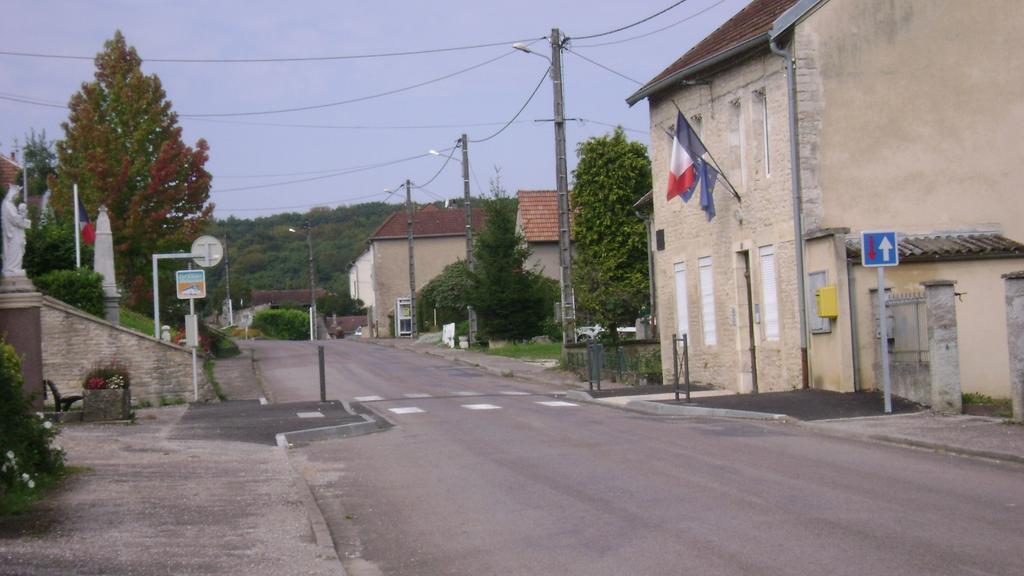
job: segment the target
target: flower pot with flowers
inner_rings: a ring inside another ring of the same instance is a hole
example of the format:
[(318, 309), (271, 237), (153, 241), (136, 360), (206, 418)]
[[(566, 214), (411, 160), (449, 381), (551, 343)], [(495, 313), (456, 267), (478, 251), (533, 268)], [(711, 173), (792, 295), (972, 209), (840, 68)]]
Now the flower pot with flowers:
[(130, 418), (130, 378), (124, 367), (116, 363), (111, 363), (92, 369), (86, 376), (83, 383), (83, 421), (126, 420)]

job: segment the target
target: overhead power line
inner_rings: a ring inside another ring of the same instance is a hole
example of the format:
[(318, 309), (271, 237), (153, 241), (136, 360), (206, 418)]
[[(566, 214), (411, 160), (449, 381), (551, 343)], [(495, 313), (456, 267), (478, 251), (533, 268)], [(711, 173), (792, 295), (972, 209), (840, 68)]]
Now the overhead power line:
[(320, 206), (339, 205), (350, 203), (357, 200), (364, 200), (388, 194), (382, 191), (376, 193), (351, 197), (352, 198), (330, 200), (314, 203), (285, 206), (275, 206), (255, 208), (224, 208), (219, 205), (216, 206), (217, 209), (223, 209), (224, 211), (239, 212), (251, 212), (281, 210), (292, 210), (306, 208), (311, 208)]
[[(155, 63), (214, 64), (282, 63), (366, 59), (397, 57), (433, 54), (487, 48), (501, 46), (509, 46), (517, 42), (532, 42), (545, 38), (541, 37), (470, 45), (390, 52), (342, 55), (289, 57), (249, 58), (185, 58), (181, 57), (167, 58), (144, 58), (142, 62)], [(0, 51), (0, 56), (48, 59), (81, 60), (94, 60), (95, 56), (42, 53), (19, 51)]]
[(568, 48), (564, 49), (570, 53), (594, 65), (633, 83), (639, 85), (643, 85), (643, 83), (617, 71), (590, 58), (576, 52)]
[(585, 44), (572, 44), (576, 48), (590, 48), (607, 46), (620, 44), (648, 37), (677, 26), (693, 19), (711, 10), (724, 3), (727, 0), (717, 0), (717, 1), (702, 9), (694, 13), (672, 23), (657, 29), (631, 37), (599, 43)]
[(487, 65), (506, 57), (515, 52), (514, 50), (498, 56), (459, 70), (434, 78), (403, 87), (373, 94), (329, 103), (287, 108), (257, 111), (217, 113), (187, 114), (179, 114), (180, 118), (190, 118), (231, 117), (265, 115), (312, 110), (340, 106), (370, 100), (403, 92), (445, 80), (471, 71)]
[(349, 174), (371, 170), (378, 168), (394, 165), (429, 156), (430, 155), (425, 153), (418, 155), (377, 163), (359, 166), (340, 170), (326, 174), (307, 178), (263, 184), (213, 190), (212, 193), (221, 193), (248, 190), (270, 188), (274, 187), (328, 179)]
[(475, 143), (481, 143), (492, 139), (499, 135), (513, 123), (525, 109), (535, 96), (548, 74), (549, 69), (544, 72), (539, 81), (529, 96), (520, 108), (508, 122), (498, 130), (492, 134), (482, 139), (471, 139), (470, 142)]
[(606, 36), (629, 29), (646, 22), (661, 15), (686, 2), (688, 0), (679, 0), (671, 5), (651, 15), (627, 25), (604, 32), (594, 34), (579, 36), (575, 36), (570, 39), (574, 40), (582, 40)]

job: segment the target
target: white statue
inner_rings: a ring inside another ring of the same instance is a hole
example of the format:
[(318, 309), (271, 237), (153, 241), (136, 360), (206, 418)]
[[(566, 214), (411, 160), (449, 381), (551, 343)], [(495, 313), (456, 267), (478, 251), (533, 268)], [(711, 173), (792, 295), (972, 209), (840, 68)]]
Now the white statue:
[(15, 205), (15, 200), (21, 192), (21, 187), (14, 184), (10, 184), (2, 204), (3, 254), (2, 276), (7, 277), (25, 277), (26, 275), (22, 265), (26, 242), (25, 237), (25, 231), (31, 226), (31, 222), (27, 215), (27, 207), (23, 202), (20, 207)]

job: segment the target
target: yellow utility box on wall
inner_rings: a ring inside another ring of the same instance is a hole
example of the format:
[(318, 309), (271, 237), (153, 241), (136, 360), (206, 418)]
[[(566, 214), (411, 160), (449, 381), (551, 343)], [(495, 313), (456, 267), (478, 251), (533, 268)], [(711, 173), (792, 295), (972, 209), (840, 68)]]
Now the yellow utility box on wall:
[(835, 319), (838, 315), (838, 308), (837, 289), (835, 285), (828, 285), (816, 289), (816, 298), (817, 314), (819, 317)]

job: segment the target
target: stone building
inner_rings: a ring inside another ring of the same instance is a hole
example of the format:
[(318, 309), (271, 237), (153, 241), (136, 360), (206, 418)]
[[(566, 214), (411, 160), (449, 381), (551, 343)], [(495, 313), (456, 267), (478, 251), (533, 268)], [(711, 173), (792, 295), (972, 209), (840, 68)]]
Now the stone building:
[[(964, 390), (1006, 397), (1008, 390), (1007, 349), (1000, 274), (1021, 268), (1024, 244), (1024, 198), (1016, 190), (1024, 171), (1024, 153), (1016, 136), (1024, 116), (1024, 38), (1016, 31), (1024, 16), (1024, 4), (1010, 0), (977, 4), (948, 0), (754, 0), (626, 100), (631, 104), (648, 99), (651, 121), (656, 284), (663, 358), (671, 359), (672, 332), (689, 334), (694, 378), (739, 391), (789, 389), (803, 386), (842, 391), (876, 388), (879, 378), (877, 315), (873, 307), (875, 271), (860, 266), (860, 232), (871, 230), (897, 230), (902, 263), (887, 271), (888, 312), (899, 332), (886, 334), (896, 363), (928, 364), (927, 327), (894, 304), (919, 301), (923, 283), (939, 279), (956, 281), (960, 371)], [(720, 179), (714, 193), (717, 216), (709, 222), (694, 201), (666, 200), (670, 136), (678, 109), (684, 114), (738, 194)], [(837, 315), (822, 316), (815, 299), (818, 289), (834, 290)], [(795, 133), (799, 178), (793, 179), (790, 130)], [(802, 255), (804, 298), (800, 298), (797, 255)], [(786, 55), (794, 57), (792, 96)]]
[[(392, 337), (395, 333), (394, 318), (397, 299), (409, 297), (409, 260), (407, 234), (407, 212), (402, 210), (392, 214), (377, 229), (369, 240), (369, 247), (349, 270), (350, 284), (355, 280), (361, 281), (368, 276), (372, 279), (372, 306), (368, 305), (369, 325), (373, 335), (380, 337)], [(415, 276), (417, 292), (443, 271), (446, 266), (466, 257), (466, 214), (463, 208), (442, 209), (431, 204), (415, 210), (413, 221)], [(479, 232), (484, 226), (484, 215), (482, 210), (474, 208), (471, 213), (474, 233)], [(362, 269), (357, 265), (361, 262), (369, 261), (369, 275), (364, 262)], [(360, 287), (360, 299), (364, 293)]]
[(516, 228), (523, 237), (532, 254), (527, 264), (529, 268), (535, 269), (546, 277), (560, 281), (558, 217), (558, 199), (556, 190), (518, 190), (517, 195), (518, 202)]

